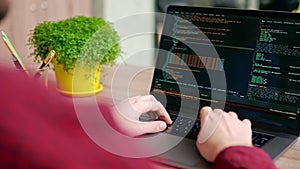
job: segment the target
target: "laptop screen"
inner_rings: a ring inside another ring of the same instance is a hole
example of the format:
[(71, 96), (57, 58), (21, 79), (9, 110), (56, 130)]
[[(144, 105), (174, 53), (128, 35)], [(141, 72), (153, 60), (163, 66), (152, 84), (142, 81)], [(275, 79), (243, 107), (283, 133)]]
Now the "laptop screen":
[(151, 88), (151, 93), (169, 109), (177, 111), (185, 111), (180, 115), (191, 116), (197, 116), (200, 108), (206, 105), (214, 107), (237, 112), (240, 118), (247, 118), (251, 120), (254, 126), (262, 126), (298, 135), (299, 131), (300, 89), (300, 14), (279, 12), (199, 7), (170, 6), (167, 12), (161, 37), (157, 61)]

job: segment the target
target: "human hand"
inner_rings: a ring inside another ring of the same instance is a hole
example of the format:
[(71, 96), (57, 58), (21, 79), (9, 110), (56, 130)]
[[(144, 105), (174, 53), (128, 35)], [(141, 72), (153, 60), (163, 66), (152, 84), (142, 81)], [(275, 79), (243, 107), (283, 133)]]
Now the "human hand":
[[(112, 116), (119, 130), (124, 134), (132, 137), (142, 135), (148, 133), (153, 133), (160, 132), (166, 129), (167, 124), (172, 124), (172, 120), (171, 120), (169, 115), (161, 103), (155, 99), (153, 95), (146, 95), (144, 96), (138, 96), (130, 98), (121, 102), (115, 106), (112, 112)], [(147, 113), (151, 119), (152, 119), (157, 121), (148, 121), (146, 122), (138, 120), (143, 113)], [(159, 118), (161, 120), (155, 120)]]
[(201, 129), (198, 135), (197, 141), (196, 145), (202, 156), (208, 161), (212, 162), (216, 159), (217, 155), (227, 148), (233, 146), (252, 146), (252, 138), (251, 122), (247, 119), (242, 120), (244, 121), (239, 120), (237, 114), (233, 112), (229, 112), (227, 113), (220, 109), (215, 109), (213, 110), (209, 107), (203, 107), (200, 112), (201, 124)]

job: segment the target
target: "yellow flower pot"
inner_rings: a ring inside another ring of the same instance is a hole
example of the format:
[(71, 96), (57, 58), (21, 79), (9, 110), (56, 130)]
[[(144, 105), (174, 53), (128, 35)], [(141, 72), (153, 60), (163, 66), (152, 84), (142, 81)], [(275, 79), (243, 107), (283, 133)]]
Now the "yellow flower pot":
[(53, 62), (55, 73), (57, 84), (57, 89), (60, 93), (71, 96), (89, 96), (94, 95), (99, 92), (103, 89), (103, 87), (99, 82), (100, 78), (101, 66), (97, 66), (96, 65), (94, 69), (88, 68), (84, 68), (77, 66), (72, 70), (70, 70), (67, 72), (63, 69), (63, 65), (59, 64), (54, 60)]

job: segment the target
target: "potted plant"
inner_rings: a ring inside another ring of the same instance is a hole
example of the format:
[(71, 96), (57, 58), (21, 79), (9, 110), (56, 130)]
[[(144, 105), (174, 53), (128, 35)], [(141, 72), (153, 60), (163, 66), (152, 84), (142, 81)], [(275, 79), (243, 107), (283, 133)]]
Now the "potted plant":
[(29, 55), (35, 57), (34, 62), (40, 62), (44, 60), (50, 50), (56, 51), (56, 55), (52, 62), (54, 66), (54, 69), (57, 81), (57, 89), (64, 94), (77, 95), (88, 95), (96, 93), (102, 90), (102, 86), (99, 82), (101, 66), (104, 65), (113, 65), (121, 52), (119, 41), (119, 36), (110, 23), (101, 18), (95, 17), (78, 16), (55, 22), (53, 21), (46, 21), (39, 24), (30, 32), (28, 42), (29, 47), (34, 51)]

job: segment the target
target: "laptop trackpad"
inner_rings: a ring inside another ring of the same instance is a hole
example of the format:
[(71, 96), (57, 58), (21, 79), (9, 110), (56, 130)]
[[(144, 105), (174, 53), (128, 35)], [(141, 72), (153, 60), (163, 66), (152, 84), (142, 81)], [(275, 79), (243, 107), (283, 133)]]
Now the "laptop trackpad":
[(200, 169), (212, 168), (212, 164), (204, 160), (199, 153), (194, 140), (187, 139), (183, 139), (177, 146), (165, 153), (161, 156), (166, 160), (169, 161), (174, 165), (181, 168), (181, 167), (186, 168), (202, 168)]

